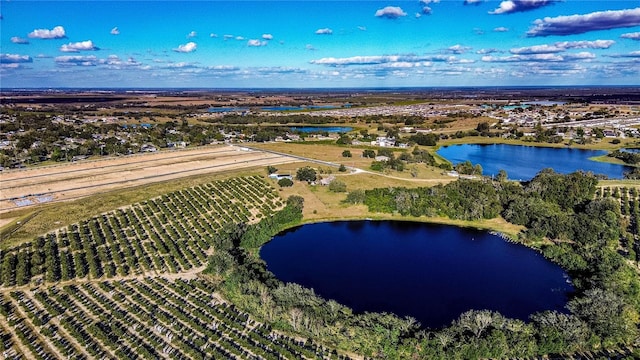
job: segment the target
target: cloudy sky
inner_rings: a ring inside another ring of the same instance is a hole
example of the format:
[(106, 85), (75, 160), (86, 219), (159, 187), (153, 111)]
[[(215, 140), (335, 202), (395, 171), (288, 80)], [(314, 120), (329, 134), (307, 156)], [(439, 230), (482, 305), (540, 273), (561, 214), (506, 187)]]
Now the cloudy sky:
[(576, 85), (640, 85), (640, 2), (636, 0), (617, 1), (575, 0), (524, 0), (302, 1), (13, 1), (0, 0), (1, 25), (0, 88), (111, 87), (155, 88), (176, 87), (229, 88), (479, 86)]

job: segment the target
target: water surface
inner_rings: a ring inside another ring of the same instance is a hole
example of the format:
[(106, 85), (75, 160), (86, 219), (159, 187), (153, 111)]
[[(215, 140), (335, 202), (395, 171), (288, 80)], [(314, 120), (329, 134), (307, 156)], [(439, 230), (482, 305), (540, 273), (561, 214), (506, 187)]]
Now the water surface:
[(275, 237), (261, 248), (260, 255), (266, 262), (268, 269), (284, 282), (294, 282), (313, 289), (324, 298), (333, 299), (359, 312), (392, 312), (400, 316), (413, 316), (425, 327), (439, 327), (447, 324), (469, 309), (489, 309), (499, 311), (504, 315), (525, 320), (534, 312), (546, 310), (563, 310), (568, 294), (572, 289), (563, 270), (534, 251), (523, 246), (509, 243), (497, 236), (486, 232), (450, 226), (405, 222), (354, 221), (311, 224), (298, 227)]
[(308, 133), (321, 133), (325, 132), (332, 133), (345, 133), (349, 132), (354, 129), (350, 127), (339, 127), (335, 126), (331, 127), (309, 126), (293, 126), (295, 127), (290, 127), (291, 131), (297, 132)]
[(442, 147), (436, 152), (451, 162), (457, 164), (468, 160), (475, 164), (480, 164), (483, 169), (483, 174), (488, 176), (495, 175), (502, 169), (506, 171), (510, 179), (519, 180), (528, 180), (532, 178), (541, 170), (545, 168), (552, 168), (559, 173), (570, 173), (579, 170), (590, 171), (596, 174), (603, 174), (610, 178), (623, 178), (623, 172), (631, 170), (631, 168), (623, 165), (598, 162), (590, 160), (588, 158), (605, 155), (607, 152), (603, 150), (587, 150), (568, 148), (553, 148), (500, 144), (462, 144)]

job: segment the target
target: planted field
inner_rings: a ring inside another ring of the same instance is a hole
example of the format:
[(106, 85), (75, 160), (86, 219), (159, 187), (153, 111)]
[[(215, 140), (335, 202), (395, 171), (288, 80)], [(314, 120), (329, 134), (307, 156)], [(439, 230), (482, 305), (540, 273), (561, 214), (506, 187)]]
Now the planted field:
[(286, 358), (340, 358), (337, 354), (312, 343), (296, 340), (277, 333), (226, 303), (216, 295), (214, 283), (196, 277), (206, 267), (208, 256), (214, 253), (217, 236), (231, 225), (256, 222), (284, 206), (275, 191), (259, 176), (223, 180), (178, 191), (81, 221), (0, 253), (0, 350), (5, 358), (45, 359), (58, 358), (165, 358), (174, 359), (241, 358), (271, 359)]
[(631, 261), (635, 261), (637, 266), (640, 261), (640, 189), (636, 187), (614, 186), (599, 187), (596, 191), (596, 197), (609, 198), (620, 204), (620, 212), (623, 220), (622, 224), (626, 231), (620, 238), (619, 247), (620, 252)]
[(209, 146), (190, 149), (143, 154), (90, 161), (82, 161), (62, 165), (34, 168), (26, 170), (14, 170), (2, 173), (3, 188), (0, 197), (0, 213), (3, 213), (30, 206), (59, 201), (81, 198), (115, 189), (125, 188), (192, 176), (243, 168), (286, 163), (297, 160), (288, 157), (256, 151), (250, 151), (231, 146)]

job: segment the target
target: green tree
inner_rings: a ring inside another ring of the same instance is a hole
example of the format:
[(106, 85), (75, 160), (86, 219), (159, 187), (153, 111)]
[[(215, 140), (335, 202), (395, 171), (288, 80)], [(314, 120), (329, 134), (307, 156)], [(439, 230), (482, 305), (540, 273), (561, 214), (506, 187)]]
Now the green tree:
[(343, 201), (350, 204), (361, 204), (365, 201), (366, 195), (365, 196), (365, 191), (361, 189), (357, 189), (352, 191), (348, 193), (346, 199)]
[(281, 187), (289, 187), (293, 186), (293, 182), (291, 179), (284, 177), (286, 178), (280, 178), (282, 179), (278, 180), (278, 185)]
[(316, 170), (308, 166), (297, 169), (296, 178), (296, 179), (300, 181), (304, 181), (311, 182), (316, 180), (317, 178)]
[(488, 132), (490, 128), (490, 124), (487, 122), (481, 122), (477, 124), (476, 130), (480, 133), (484, 133)]
[(375, 158), (376, 155), (374, 150), (368, 149), (364, 149), (366, 150), (363, 150), (362, 156), (366, 158)]
[(500, 182), (506, 181), (508, 177), (507, 173), (505, 170), (501, 169), (498, 173), (496, 177), (496, 180)]
[(333, 192), (346, 192), (347, 188), (346, 184), (343, 181), (336, 179), (332, 181), (331, 182), (328, 187), (329, 187), (329, 190)]
[(342, 134), (336, 142), (339, 145), (348, 145), (352, 143), (352, 139), (348, 135), (344, 134)]
[(342, 153), (342, 157), (348, 157), (348, 158), (352, 157), (352, 152), (351, 154), (350, 150), (344, 150)]
[(570, 310), (589, 324), (594, 331), (602, 340), (602, 344), (606, 349), (616, 345), (627, 345), (631, 343), (638, 334), (638, 330), (636, 322), (638, 321), (638, 314), (635, 310), (631, 308), (617, 295), (599, 288), (595, 288), (586, 291), (582, 297), (575, 298), (569, 302), (567, 306)]

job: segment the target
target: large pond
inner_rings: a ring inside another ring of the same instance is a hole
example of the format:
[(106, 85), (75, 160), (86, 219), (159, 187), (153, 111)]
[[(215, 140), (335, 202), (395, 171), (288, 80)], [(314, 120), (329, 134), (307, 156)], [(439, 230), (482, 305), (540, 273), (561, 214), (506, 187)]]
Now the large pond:
[(480, 164), (483, 169), (483, 174), (488, 176), (495, 175), (502, 169), (506, 171), (510, 179), (519, 180), (528, 180), (532, 178), (541, 170), (545, 168), (552, 168), (559, 173), (570, 173), (578, 170), (591, 171), (596, 174), (602, 174), (612, 178), (623, 178), (623, 172), (632, 169), (622, 165), (598, 162), (589, 160), (589, 158), (607, 154), (602, 150), (587, 150), (567, 148), (552, 148), (499, 144), (482, 145), (478, 144), (465, 144), (442, 147), (436, 152), (454, 164), (468, 160), (475, 164)]
[(435, 328), (448, 324), (469, 309), (485, 309), (496, 310), (506, 316), (526, 320), (532, 313), (545, 310), (563, 310), (572, 288), (564, 271), (531, 249), (507, 242), (498, 236), (482, 231), (451, 226), (406, 222), (380, 221), (354, 221), (322, 223), (301, 226), (278, 235), (260, 249), (260, 256), (266, 261), (268, 269), (284, 282), (292, 282), (314, 289), (316, 293), (327, 299), (334, 299), (358, 312), (391, 312), (401, 316), (414, 316), (423, 326)]

